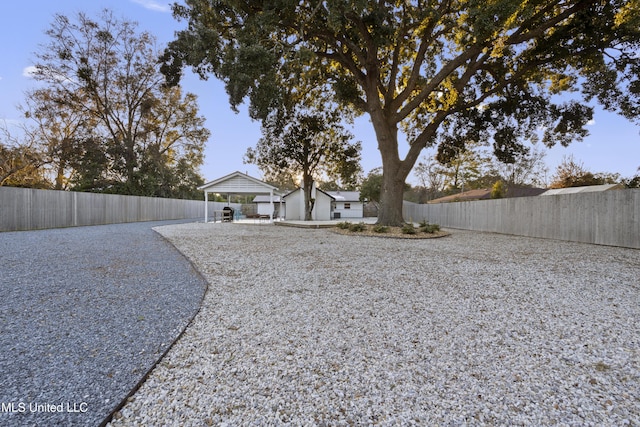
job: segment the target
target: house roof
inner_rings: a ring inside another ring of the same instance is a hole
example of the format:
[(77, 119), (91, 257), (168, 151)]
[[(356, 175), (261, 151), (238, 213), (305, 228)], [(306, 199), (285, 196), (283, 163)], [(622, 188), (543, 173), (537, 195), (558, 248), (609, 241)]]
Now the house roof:
[(623, 184), (607, 184), (603, 185), (595, 185), (591, 186), (571, 187), (567, 188), (551, 189), (546, 191), (542, 195), (546, 196), (551, 195), (559, 195), (580, 193), (591, 192), (598, 192), (612, 190), (616, 190), (625, 188)]
[(491, 194), (491, 189), (475, 189), (464, 192), (443, 197), (435, 199), (427, 202), (430, 203), (443, 203), (474, 200), (489, 199)]
[(356, 191), (327, 191), (328, 194), (334, 197), (335, 201), (344, 202), (360, 202), (360, 192)]
[[(428, 203), (443, 203), (465, 201), (491, 199), (491, 189), (488, 189), (476, 189), (452, 195), (439, 198), (426, 202)], [(540, 195), (545, 193), (546, 189), (527, 187), (518, 187), (514, 186), (507, 189), (505, 198), (524, 197), (531, 197)]]
[(237, 171), (235, 172), (207, 183), (198, 187), (198, 190), (204, 190), (211, 193), (252, 194), (277, 192), (278, 188), (242, 172)]
[(531, 197), (538, 196), (542, 194), (547, 190), (543, 188), (529, 187), (509, 187), (506, 194), (506, 198), (517, 197)]

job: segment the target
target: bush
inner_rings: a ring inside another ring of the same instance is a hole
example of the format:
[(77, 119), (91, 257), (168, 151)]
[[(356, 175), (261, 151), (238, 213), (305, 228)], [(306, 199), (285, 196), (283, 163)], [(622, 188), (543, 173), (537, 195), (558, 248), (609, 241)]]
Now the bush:
[(349, 229), (352, 224), (351, 223), (347, 221), (343, 221), (336, 224), (337, 228), (342, 229)]
[(491, 199), (497, 199), (502, 198), (504, 197), (506, 192), (505, 185), (501, 180), (497, 180), (494, 184), (492, 188), (491, 193), (490, 195)]
[(378, 224), (377, 224), (373, 226), (373, 231), (376, 233), (386, 233), (388, 230), (388, 228), (389, 227)]
[(353, 232), (360, 232), (365, 230), (366, 228), (364, 222), (362, 222), (355, 224), (351, 224), (348, 229)]
[(416, 234), (416, 230), (413, 224), (412, 223), (408, 223), (404, 225), (401, 230), (403, 234), (407, 234), (411, 235)]
[(420, 231), (422, 232), (431, 234), (440, 231), (440, 226), (437, 224), (430, 224), (425, 220), (423, 220), (420, 224)]

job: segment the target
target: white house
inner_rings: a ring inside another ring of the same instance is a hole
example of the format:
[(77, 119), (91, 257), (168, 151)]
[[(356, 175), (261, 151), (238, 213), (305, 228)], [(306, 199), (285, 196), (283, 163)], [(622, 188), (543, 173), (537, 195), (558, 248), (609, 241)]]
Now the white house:
[[(315, 183), (312, 188), (311, 196), (315, 201), (312, 213), (312, 220), (320, 221), (343, 218), (363, 218), (363, 205), (359, 198), (359, 192), (351, 191), (324, 191), (316, 188)], [(287, 207), (285, 219), (289, 220), (304, 220), (305, 216), (304, 196), (304, 192), (301, 188), (291, 192), (283, 197)]]
[[(311, 192), (311, 198), (315, 199), (314, 206), (312, 210), (312, 220), (320, 221), (331, 220), (331, 215), (332, 203), (334, 202), (334, 198), (326, 192), (316, 188), (315, 183), (314, 182)], [(287, 206), (285, 219), (290, 220), (305, 220), (304, 190), (300, 188), (282, 196)]]
[(332, 209), (332, 219), (347, 218), (364, 218), (363, 209), (363, 204), (360, 200), (360, 193), (357, 191), (329, 191), (326, 192), (334, 198)]

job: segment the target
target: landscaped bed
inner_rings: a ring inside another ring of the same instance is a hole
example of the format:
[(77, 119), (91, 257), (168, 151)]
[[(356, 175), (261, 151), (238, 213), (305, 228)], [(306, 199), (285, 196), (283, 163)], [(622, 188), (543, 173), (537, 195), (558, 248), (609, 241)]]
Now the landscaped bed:
[(440, 229), (439, 225), (422, 221), (417, 227), (412, 223), (408, 223), (401, 227), (384, 226), (377, 224), (367, 224), (363, 222), (353, 223), (346, 221), (337, 224), (333, 231), (345, 235), (357, 235), (392, 238), (415, 239), (428, 239), (448, 236), (452, 233)]

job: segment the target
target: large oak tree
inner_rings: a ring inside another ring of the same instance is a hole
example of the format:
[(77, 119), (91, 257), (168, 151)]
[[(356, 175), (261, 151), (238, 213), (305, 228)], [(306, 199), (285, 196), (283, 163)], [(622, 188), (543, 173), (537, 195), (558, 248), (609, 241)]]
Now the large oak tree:
[[(248, 99), (252, 116), (262, 118), (276, 106), (281, 87), (310, 85), (330, 87), (341, 106), (370, 115), (384, 167), (379, 222), (390, 226), (402, 223), (402, 191), (405, 180), (425, 146), (450, 144), (454, 153), (468, 140), (489, 137), (497, 157), (510, 162), (522, 149), (522, 141), (539, 132), (546, 145), (567, 144), (586, 135), (585, 126), (593, 111), (584, 102), (564, 101), (555, 95), (583, 88), (579, 101), (596, 98), (607, 108), (637, 118), (640, 85), (636, 78), (640, 67), (637, 53), (640, 23), (639, 1), (565, 0), (540, 1), (486, 0), (393, 1), (335, 0), (317, 1), (283, 0), (186, 0), (184, 5), (174, 5), (174, 16), (187, 21), (189, 26), (179, 33), (163, 56), (165, 74), (170, 84), (178, 82), (184, 65), (192, 66), (203, 78), (212, 73), (224, 81), (233, 107)], [(404, 159), (399, 154), (399, 131), (405, 134), (410, 147)], [(464, 123), (464, 136), (455, 123)]]

